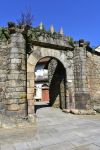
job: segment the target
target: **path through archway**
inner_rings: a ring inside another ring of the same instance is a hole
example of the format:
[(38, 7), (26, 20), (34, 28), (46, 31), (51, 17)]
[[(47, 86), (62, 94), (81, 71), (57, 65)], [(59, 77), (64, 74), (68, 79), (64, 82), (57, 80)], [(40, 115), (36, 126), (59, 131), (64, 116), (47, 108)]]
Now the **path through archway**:
[[(66, 73), (65, 69), (63, 65), (60, 61), (55, 58), (51, 57), (45, 57), (41, 59), (37, 62), (37, 63), (35, 67), (35, 84), (36, 90), (34, 98), (36, 102), (35, 105), (36, 103), (35, 108), (36, 106), (35, 110), (36, 112), (36, 109), (41, 107), (48, 106), (57, 107), (62, 108), (60, 109), (66, 108), (66, 77)], [(47, 100), (48, 105), (45, 105), (44, 106), (44, 101), (46, 102)], [(38, 105), (39, 103), (40, 105), (40, 106)]]

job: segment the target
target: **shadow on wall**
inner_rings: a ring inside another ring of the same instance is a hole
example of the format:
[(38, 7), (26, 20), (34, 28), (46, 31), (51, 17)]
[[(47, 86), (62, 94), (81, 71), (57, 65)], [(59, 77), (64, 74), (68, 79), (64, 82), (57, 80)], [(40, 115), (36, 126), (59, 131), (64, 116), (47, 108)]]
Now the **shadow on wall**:
[[(66, 75), (65, 70), (62, 64), (58, 61), (57, 60), (57, 64), (55, 68), (53, 69), (55, 69), (53, 75), (52, 73), (52, 69), (51, 71), (49, 67), (48, 66), (49, 74), (49, 75), (51, 79), (50, 81), (49, 79), (49, 92), (50, 102), (50, 106), (56, 107), (60, 107), (62, 110), (62, 108), (66, 108), (66, 98), (65, 94), (66, 86), (65, 88), (66, 83), (65, 80), (66, 82), (65, 78), (66, 80)], [(52, 66), (54, 67), (53, 63)]]

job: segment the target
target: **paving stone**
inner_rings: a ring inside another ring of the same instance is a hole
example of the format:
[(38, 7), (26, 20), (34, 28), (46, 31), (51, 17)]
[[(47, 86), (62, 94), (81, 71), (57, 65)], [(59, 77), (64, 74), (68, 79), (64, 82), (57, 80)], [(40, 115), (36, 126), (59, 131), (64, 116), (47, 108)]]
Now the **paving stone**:
[(0, 150), (15, 150), (13, 146), (8, 144), (4, 144), (6, 145), (1, 145), (1, 149)]
[(19, 142), (21, 143), (15, 143), (14, 146), (16, 150), (28, 150), (29, 148), (28, 144), (24, 142), (23, 143)]
[(40, 148), (40, 150), (72, 150), (74, 146), (69, 142), (70, 143), (67, 142), (63, 142), (65, 143), (56, 144), (44, 147)]
[(27, 150), (100, 150), (100, 116), (96, 119), (92, 119), (92, 117), (89, 118), (85, 116), (83, 117), (75, 116), (71, 114), (67, 114), (63, 113), (60, 109), (50, 108), (41, 108), (43, 109), (38, 109), (36, 115), (37, 116), (36, 120), (36, 124), (32, 127), (24, 128), (4, 129), (0, 129), (0, 139), (1, 149), (0, 150)]
[(74, 148), (74, 150), (100, 150), (100, 147), (97, 146), (93, 144), (89, 145), (87, 145)]
[(29, 147), (29, 148), (34, 149), (32, 148), (37, 149), (41, 147), (39, 140), (38, 142), (38, 140), (34, 140), (32, 141), (27, 143)]

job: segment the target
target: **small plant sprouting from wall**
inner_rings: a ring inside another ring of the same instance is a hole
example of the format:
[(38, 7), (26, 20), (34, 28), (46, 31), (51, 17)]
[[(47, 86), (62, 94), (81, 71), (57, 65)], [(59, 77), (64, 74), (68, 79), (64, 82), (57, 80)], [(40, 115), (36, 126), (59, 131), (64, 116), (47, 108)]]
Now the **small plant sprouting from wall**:
[(67, 37), (67, 38), (69, 45), (72, 45), (70, 46), (74, 47), (74, 41), (72, 37)]
[(7, 28), (0, 28), (0, 41), (6, 41), (10, 38), (9, 31)]

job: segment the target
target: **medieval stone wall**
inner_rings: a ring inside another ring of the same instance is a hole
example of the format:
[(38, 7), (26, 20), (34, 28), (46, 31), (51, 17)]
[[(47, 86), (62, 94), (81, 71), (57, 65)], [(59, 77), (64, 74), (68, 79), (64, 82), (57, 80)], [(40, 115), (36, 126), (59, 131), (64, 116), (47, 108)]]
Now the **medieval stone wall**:
[(86, 75), (86, 66), (85, 68), (86, 60), (86, 48), (82, 46), (77, 46), (74, 50), (74, 76), (75, 92), (75, 102), (76, 108), (81, 109), (89, 109), (90, 103), (90, 95), (89, 93), (87, 80)]
[(75, 83), (74, 70), (75, 66), (74, 61), (74, 51), (69, 51), (71, 50), (67, 51), (66, 52), (66, 106), (68, 109), (75, 108)]
[(12, 34), (10, 37), (9, 44), (8, 42), (4, 42), (0, 43), (0, 111), (8, 115), (22, 116), (26, 116), (27, 109), (26, 94), (26, 56), (25, 45), (25, 41), (22, 34), (20, 33), (15, 33), (17, 34)]
[[(62, 89), (63, 89), (60, 96), (66, 98), (66, 108), (89, 109), (91, 105), (95, 107), (100, 106), (100, 54), (96, 53), (89, 52), (87, 48), (88, 47), (86, 42), (82, 41), (80, 46), (80, 42), (74, 43), (73, 42), (74, 46), (69, 45), (68, 41), (64, 40), (67, 38), (61, 37), (61, 40), (57, 37), (46, 37), (38, 38), (37, 42), (33, 37), (33, 41), (30, 41), (30, 52), (27, 46), (27, 41), (20, 30), (21, 29), (17, 29), (17, 30), (10, 34), (9, 40), (0, 42), (0, 112), (5, 113), (8, 115), (20, 116), (24, 117), (28, 115), (32, 115), (34, 112), (34, 75), (35, 67), (37, 63), (41, 58), (48, 57), (58, 60), (64, 68), (65, 72), (59, 69), (58, 70), (56, 75), (60, 78), (60, 74), (61, 76), (65, 73), (66, 79), (64, 77), (61, 83)], [(55, 67), (52, 67), (51, 70), (52, 76), (54, 70), (55, 72)], [(53, 82), (58, 81), (56, 77)], [(64, 102), (62, 106), (65, 106)], [(65, 87), (63, 88), (64, 83)], [(54, 83), (52, 86), (53, 87)]]
[(25, 116), (27, 115), (26, 112), (27, 105), (26, 98), (27, 100), (26, 93), (26, 56), (25, 41), (22, 34), (20, 33), (14, 33), (16, 34), (12, 34), (10, 38), (9, 48), (8, 61), (9, 61), (7, 65), (8, 65), (7, 68), (8, 69), (7, 73), (6, 90), (6, 114), (9, 115)]
[(100, 109), (100, 55), (95, 53), (92, 53), (87, 51), (87, 59), (86, 64), (87, 72), (87, 76), (88, 86), (91, 98), (91, 104), (92, 106), (93, 104), (94, 108), (99, 107)]
[(5, 104), (4, 106), (5, 102), (5, 95), (6, 87), (7, 73), (7, 62), (8, 58), (7, 60), (8, 54), (8, 46), (7, 42), (0, 42), (0, 112), (3, 112), (1, 113), (5, 112)]

